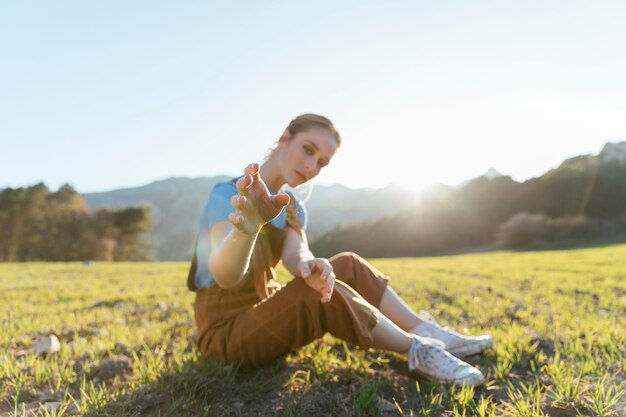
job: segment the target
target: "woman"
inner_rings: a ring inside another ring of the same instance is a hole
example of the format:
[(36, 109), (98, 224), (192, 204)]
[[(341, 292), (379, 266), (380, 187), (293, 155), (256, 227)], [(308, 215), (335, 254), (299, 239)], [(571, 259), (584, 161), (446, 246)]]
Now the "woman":
[[(244, 175), (232, 181), (216, 185), (202, 213), (196, 251), (188, 279), (189, 288), (196, 290), (195, 315), (199, 335), (198, 347), (205, 356), (252, 367), (260, 366), (307, 344), (329, 332), (336, 337), (363, 348), (383, 349), (407, 355), (409, 370), (440, 381), (464, 385), (478, 385), (484, 382), (482, 372), (456, 357), (478, 353), (492, 344), (491, 336), (468, 337), (442, 328), (429, 315), (416, 313), (388, 286), (388, 278), (355, 253), (341, 253), (329, 259), (317, 258), (309, 250), (305, 233), (306, 213), (294, 196), (280, 191), (285, 184), (296, 187), (314, 178), (331, 160), (341, 143), (341, 138), (330, 120), (320, 115), (304, 114), (293, 119), (261, 167), (254, 163), (244, 169)], [(294, 278), (282, 288), (275, 280), (274, 268), (279, 259)]]

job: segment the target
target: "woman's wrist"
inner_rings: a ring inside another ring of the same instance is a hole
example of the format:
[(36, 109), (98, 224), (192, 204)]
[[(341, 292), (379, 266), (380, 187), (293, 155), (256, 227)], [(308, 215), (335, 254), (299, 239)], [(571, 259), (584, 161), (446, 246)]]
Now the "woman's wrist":
[(236, 233), (236, 235), (242, 238), (256, 238), (258, 234), (259, 234), (262, 228), (262, 226), (249, 231), (246, 231), (240, 228), (234, 228), (232, 233)]
[(298, 252), (299, 262), (308, 262), (316, 258), (315, 257), (312, 253), (313, 252), (306, 250), (305, 250)]

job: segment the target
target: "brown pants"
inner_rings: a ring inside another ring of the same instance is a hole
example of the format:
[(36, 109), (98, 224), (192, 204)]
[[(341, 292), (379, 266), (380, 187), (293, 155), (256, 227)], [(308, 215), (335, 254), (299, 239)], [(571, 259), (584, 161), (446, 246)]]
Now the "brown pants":
[(196, 296), (195, 313), (199, 334), (198, 346), (205, 357), (213, 357), (228, 363), (237, 363), (247, 367), (255, 367), (266, 364), (321, 337), (327, 332), (341, 339), (366, 349), (373, 344), (371, 330), (378, 322), (378, 308), (389, 279), (356, 254), (346, 252), (337, 255), (329, 260), (333, 267), (337, 280), (331, 301), (324, 304), (320, 302), (321, 295), (306, 284), (302, 278), (297, 277), (261, 302), (252, 287), (235, 292), (224, 290), (216, 286), (199, 289)]

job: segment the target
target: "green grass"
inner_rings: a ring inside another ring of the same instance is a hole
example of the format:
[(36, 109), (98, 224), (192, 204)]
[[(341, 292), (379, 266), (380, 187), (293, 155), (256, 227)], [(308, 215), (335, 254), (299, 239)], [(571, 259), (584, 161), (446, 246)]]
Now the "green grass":
[[(89, 267), (79, 263), (0, 264), (0, 416), (50, 415), (123, 416), (242, 416), (246, 415), (303, 416), (333, 415), (344, 416), (626, 416), (626, 244), (602, 248), (540, 252), (502, 252), (445, 257), (371, 260), (374, 265), (392, 278), (392, 286), (416, 309), (426, 309), (442, 323), (471, 334), (492, 333), (496, 342), (494, 348), (467, 360), (485, 372), (487, 385), (475, 388), (461, 388), (413, 378), (402, 356), (380, 351), (361, 351), (329, 336), (263, 368), (252, 371), (201, 359), (194, 342), (193, 295), (185, 289), (186, 263), (97, 263)], [(61, 350), (49, 356), (36, 356), (30, 349), (33, 343), (52, 332), (60, 338)], [(127, 365), (119, 372), (107, 372), (107, 361), (123, 359)], [(278, 270), (282, 282), (289, 278), (283, 269)]]

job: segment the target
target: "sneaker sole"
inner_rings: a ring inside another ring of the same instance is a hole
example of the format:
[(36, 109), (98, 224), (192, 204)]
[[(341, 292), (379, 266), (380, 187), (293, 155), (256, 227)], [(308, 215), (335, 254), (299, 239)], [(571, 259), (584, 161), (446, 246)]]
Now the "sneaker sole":
[(466, 379), (452, 380), (442, 379), (438, 379), (432, 376), (418, 370), (413, 370), (412, 372), (421, 376), (427, 379), (436, 381), (442, 383), (459, 385), (460, 386), (479, 386), (484, 384), (485, 380), (484, 375), (476, 375), (472, 378)]

